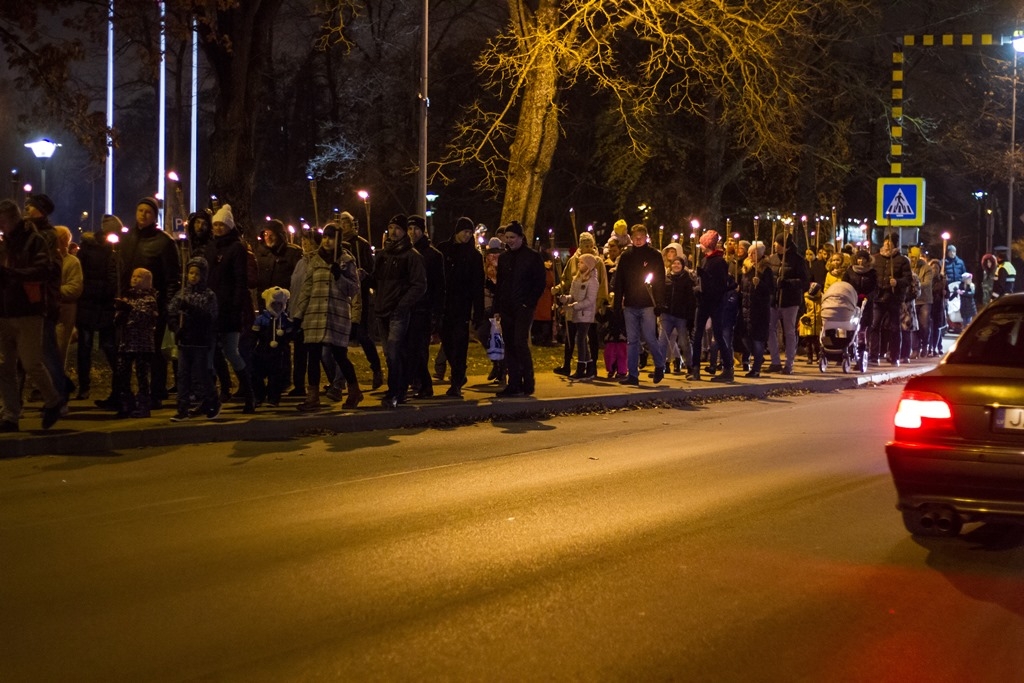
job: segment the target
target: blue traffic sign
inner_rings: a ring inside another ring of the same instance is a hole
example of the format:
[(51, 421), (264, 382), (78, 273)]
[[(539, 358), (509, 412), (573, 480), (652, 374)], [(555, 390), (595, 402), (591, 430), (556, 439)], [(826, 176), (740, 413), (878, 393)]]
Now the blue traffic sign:
[(925, 182), (923, 178), (877, 178), (877, 190), (876, 221), (882, 225), (903, 226), (920, 226), (924, 224), (925, 194)]

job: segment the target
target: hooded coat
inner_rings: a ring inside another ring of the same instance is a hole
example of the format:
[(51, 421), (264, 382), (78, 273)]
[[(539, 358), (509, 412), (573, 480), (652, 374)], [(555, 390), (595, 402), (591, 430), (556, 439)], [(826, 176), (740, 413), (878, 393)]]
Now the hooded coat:
[(171, 326), (176, 330), (176, 341), (178, 346), (212, 348), (215, 342), (216, 336), (214, 323), (217, 319), (218, 309), (216, 297), (208, 286), (209, 265), (203, 257), (194, 257), (187, 262), (186, 273), (194, 267), (198, 268), (200, 276), (196, 285), (190, 286), (186, 282), (182, 288), (171, 300), (168, 306), (168, 313)]
[[(257, 277), (257, 291), (261, 292), (276, 286), (287, 290), (290, 286), (290, 280), (296, 266), (303, 256), (301, 247), (289, 242), (288, 237), (281, 222), (272, 221), (266, 225), (276, 235), (277, 241), (274, 247), (270, 247), (263, 241), (258, 241), (254, 249), (258, 272)], [(264, 308), (262, 297), (259, 301), (259, 308)]]
[(803, 301), (803, 296), (810, 284), (810, 276), (807, 263), (798, 250), (791, 234), (785, 238), (783, 255), (774, 254), (768, 259), (773, 271), (776, 288), (776, 295), (773, 301), (773, 306), (781, 308), (799, 307)]

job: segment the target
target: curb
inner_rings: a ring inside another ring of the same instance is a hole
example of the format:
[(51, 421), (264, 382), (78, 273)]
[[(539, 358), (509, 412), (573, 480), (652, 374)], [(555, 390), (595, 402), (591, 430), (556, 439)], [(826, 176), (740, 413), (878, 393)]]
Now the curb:
[[(684, 388), (644, 385), (638, 388), (612, 393), (590, 392), (546, 398), (529, 397), (509, 399), (484, 398), (459, 402), (419, 403), (403, 406), (395, 410), (375, 409), (288, 416), (264, 413), (252, 416), (185, 423), (172, 423), (150, 417), (146, 424), (107, 431), (61, 429), (61, 421), (49, 432), (20, 432), (0, 438), (0, 458), (46, 455), (72, 455), (101, 454), (141, 448), (166, 447), (217, 442), (284, 440), (323, 433), (338, 434), (423, 427), (441, 422), (470, 424), (498, 420), (530, 419), (591, 409), (616, 409), (650, 406), (653, 401), (669, 402), (713, 399), (762, 398), (784, 391), (831, 392), (913, 376), (929, 370), (932, 366), (918, 366), (857, 375), (776, 378), (719, 385), (705, 381)], [(557, 384), (563, 391), (567, 384)]]

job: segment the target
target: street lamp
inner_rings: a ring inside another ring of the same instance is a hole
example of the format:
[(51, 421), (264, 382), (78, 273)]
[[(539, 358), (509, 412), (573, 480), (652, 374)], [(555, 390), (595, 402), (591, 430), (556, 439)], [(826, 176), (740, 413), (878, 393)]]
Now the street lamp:
[(1006, 244), (1009, 258), (1010, 249), (1012, 242), (1012, 237), (1014, 214), (1014, 187), (1016, 168), (1016, 143), (1015, 136), (1017, 105), (1017, 68), (1018, 54), (1024, 50), (1024, 31), (1015, 30), (1011, 42), (1014, 50), (1012, 92), (1011, 119), (1010, 166), (1010, 171), (1008, 185), (1008, 201), (1006, 235)]
[(357, 195), (363, 202), (366, 216), (367, 234), (367, 238), (372, 248), (373, 246), (371, 223), (370, 195), (367, 190), (358, 190)]
[(59, 144), (55, 143), (48, 139), (43, 139), (33, 142), (25, 143), (25, 147), (30, 148), (34, 154), (36, 158), (40, 160), (41, 166), (41, 176), (40, 191), (45, 194), (46, 190), (46, 176), (45, 172), (46, 166), (46, 160), (52, 157)]

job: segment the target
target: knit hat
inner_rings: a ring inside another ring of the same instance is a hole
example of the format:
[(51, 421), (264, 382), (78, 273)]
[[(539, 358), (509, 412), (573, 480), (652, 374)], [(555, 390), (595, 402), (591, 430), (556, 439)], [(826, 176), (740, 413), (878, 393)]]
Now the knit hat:
[(393, 225), (398, 227), (407, 232), (408, 230), (408, 218), (403, 214), (397, 214), (393, 216), (389, 222), (388, 227)]
[(339, 230), (337, 223), (331, 222), (325, 225), (322, 231), (322, 237), (327, 238), (334, 238), (338, 234)]
[(714, 230), (710, 230), (701, 235), (699, 242), (702, 248), (706, 251), (712, 251), (716, 249), (719, 241), (719, 234)]
[(597, 257), (592, 254), (583, 254), (579, 259), (582, 264), (586, 264), (589, 270), (595, 270), (597, 263)]
[[(746, 240), (740, 240), (738, 244), (741, 247), (748, 251), (749, 251), (751, 246), (751, 242)], [(762, 249), (763, 247), (763, 242), (762, 244)]]
[(621, 235), (627, 234), (627, 230), (628, 226), (627, 222), (623, 219), (618, 219), (613, 226), (613, 230), (614, 234)]
[(25, 202), (26, 207), (33, 207), (46, 216), (48, 216), (53, 213), (55, 206), (51, 198), (45, 194), (36, 194), (30, 196)]
[(748, 254), (753, 254), (755, 251), (758, 259), (763, 258), (765, 253), (765, 243), (760, 240), (749, 243)]
[(458, 219), (456, 223), (455, 229), (455, 233), (463, 231), (468, 231), (472, 232), (475, 230), (475, 226), (474, 222), (470, 218), (463, 216)]
[(100, 225), (100, 231), (105, 234), (122, 232), (123, 224), (117, 216), (108, 214), (102, 217)]
[(504, 245), (501, 239), (496, 237), (492, 237), (488, 242), (485, 252), (491, 254), (500, 253), (504, 252)]
[(215, 213), (212, 219), (212, 224), (222, 223), (230, 229), (235, 229), (235, 222), (230, 204), (223, 204)]
[(415, 227), (419, 228), (422, 232), (426, 230), (426, 226), (425, 219), (421, 216), (417, 215), (413, 215), (408, 217), (408, 224), (410, 228)]
[(263, 230), (272, 232), (280, 242), (287, 242), (287, 237), (284, 225), (279, 219), (272, 219), (264, 223)]
[(136, 206), (146, 205), (153, 209), (153, 213), (159, 213), (159, 201), (155, 198), (150, 196), (146, 196), (139, 200)]
[(961, 275), (961, 279), (965, 281), (973, 278), (973, 276), (970, 272), (966, 272)]
[(578, 242), (580, 249), (596, 249), (596, 241), (592, 233), (588, 232), (582, 232), (579, 236)]
[(510, 233), (515, 234), (521, 237), (524, 237), (524, 231), (522, 225), (517, 221), (512, 221), (505, 226), (505, 230), (506, 234)]

